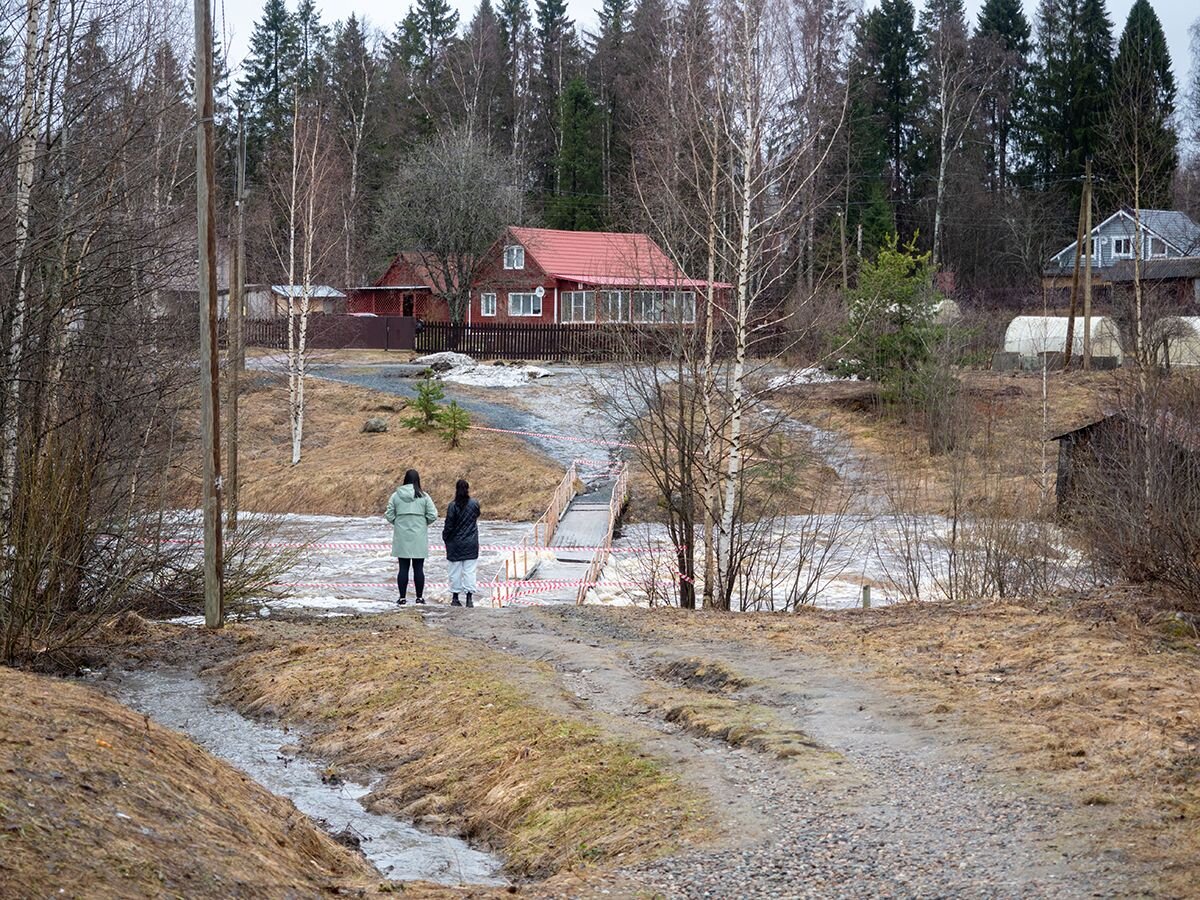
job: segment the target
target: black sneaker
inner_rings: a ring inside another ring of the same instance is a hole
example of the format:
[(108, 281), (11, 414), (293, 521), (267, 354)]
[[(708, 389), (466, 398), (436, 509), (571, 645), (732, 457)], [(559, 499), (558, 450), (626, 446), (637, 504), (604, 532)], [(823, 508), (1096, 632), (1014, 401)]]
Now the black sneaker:
[(470, 608), (474, 608), (473, 598), (469, 595), (467, 595), (465, 606)]
[(419, 605), (425, 605), (425, 600), (422, 598), (415, 598), (415, 603)]
[(452, 599), (450, 604), (451, 606), (460, 607), (463, 605), (459, 599), (456, 597)]
[(400, 597), (397, 601), (397, 606), (403, 606), (407, 604), (406, 598)]

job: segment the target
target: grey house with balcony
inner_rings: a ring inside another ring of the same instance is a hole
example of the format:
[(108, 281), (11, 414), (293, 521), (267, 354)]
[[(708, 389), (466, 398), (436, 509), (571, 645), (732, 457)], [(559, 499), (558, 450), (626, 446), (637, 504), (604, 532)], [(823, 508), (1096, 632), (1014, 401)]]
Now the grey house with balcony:
[[(1109, 297), (1112, 286), (1131, 284), (1135, 255), (1141, 262), (1141, 278), (1185, 305), (1200, 303), (1200, 226), (1184, 213), (1170, 210), (1141, 209), (1136, 220), (1132, 209), (1123, 208), (1092, 228), (1092, 283), (1096, 301), (1101, 302)], [(1073, 241), (1051, 257), (1043, 272), (1042, 285), (1047, 293), (1069, 291), (1072, 282), (1077, 243)], [(1085, 269), (1085, 261), (1081, 255), (1080, 264), (1081, 287)]]

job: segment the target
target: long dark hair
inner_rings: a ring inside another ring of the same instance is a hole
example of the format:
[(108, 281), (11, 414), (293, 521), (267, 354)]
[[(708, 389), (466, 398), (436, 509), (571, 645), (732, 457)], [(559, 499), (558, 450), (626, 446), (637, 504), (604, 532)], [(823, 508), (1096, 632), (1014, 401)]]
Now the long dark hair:
[(454, 501), (461, 509), (465, 508), (470, 499), (469, 488), (469, 483), (464, 479), (459, 479), (456, 483), (456, 489)]
[(414, 489), (414, 493), (415, 497), (419, 498), (423, 496), (421, 489), (419, 473), (414, 469), (410, 469), (406, 471), (403, 480), (403, 485), (412, 485)]

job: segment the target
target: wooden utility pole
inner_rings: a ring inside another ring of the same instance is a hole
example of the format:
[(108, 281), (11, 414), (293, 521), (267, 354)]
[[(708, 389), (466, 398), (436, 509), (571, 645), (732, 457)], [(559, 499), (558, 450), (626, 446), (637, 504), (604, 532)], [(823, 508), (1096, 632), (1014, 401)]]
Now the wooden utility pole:
[(1083, 358), (1083, 370), (1090, 370), (1092, 359), (1091, 333), (1092, 329), (1091, 315), (1092, 295), (1092, 264), (1093, 248), (1092, 225), (1092, 209), (1093, 201), (1091, 159), (1086, 160), (1084, 191), (1085, 219), (1085, 263), (1083, 313), (1084, 317)]
[(1077, 305), (1077, 297), (1080, 275), (1080, 266), (1084, 240), (1085, 210), (1083, 200), (1082, 194), (1078, 220), (1076, 246), (1074, 261), (1066, 338), (1062, 366), (1064, 370), (1069, 368), (1072, 356), (1075, 320)]
[(198, 293), (200, 322), (201, 438), (203, 461), (204, 587), (206, 628), (220, 628), (223, 624), (223, 559), (221, 509), (221, 457), (219, 417), (219, 394), (218, 315), (216, 281), (216, 248), (213, 151), (212, 30), (210, 0), (194, 0), (195, 36), (195, 107), (197, 111), (196, 164), (198, 255)]
[(846, 216), (844, 210), (839, 210), (838, 215), (840, 231), (841, 273), (842, 291), (848, 290), (848, 254), (846, 230)]
[(244, 206), (245, 198), (245, 137), (243, 112), (239, 109), (236, 158), (236, 180), (233, 267), (227, 310), (228, 331), (227, 356), (228, 366), (226, 412), (227, 464), (226, 479), (227, 484), (226, 503), (227, 528), (235, 532), (238, 525), (239, 480), (238, 471), (239, 436), (239, 385), (241, 372), (244, 367), (244, 346), (243, 323), (245, 280)]

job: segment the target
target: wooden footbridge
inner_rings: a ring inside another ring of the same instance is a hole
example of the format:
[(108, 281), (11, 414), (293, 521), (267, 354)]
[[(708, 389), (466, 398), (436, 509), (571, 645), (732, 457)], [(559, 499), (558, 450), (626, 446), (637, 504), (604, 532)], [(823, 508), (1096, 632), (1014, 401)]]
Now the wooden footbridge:
[(629, 495), (628, 465), (622, 462), (615, 471), (584, 486), (576, 463), (572, 463), (554, 493), (546, 512), (537, 520), (519, 548), (509, 552), (504, 561), (503, 585), (493, 593), (493, 605), (498, 606), (572, 602), (582, 604), (610, 558), (613, 531)]

